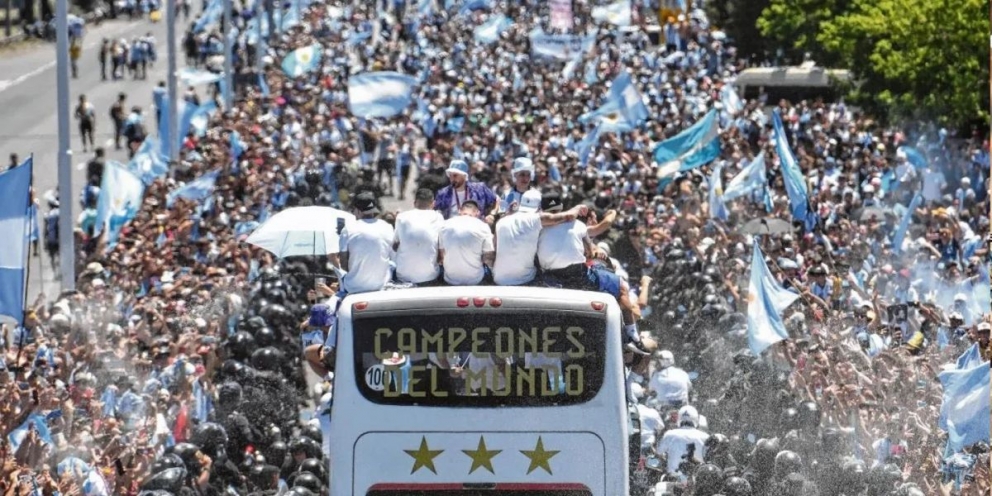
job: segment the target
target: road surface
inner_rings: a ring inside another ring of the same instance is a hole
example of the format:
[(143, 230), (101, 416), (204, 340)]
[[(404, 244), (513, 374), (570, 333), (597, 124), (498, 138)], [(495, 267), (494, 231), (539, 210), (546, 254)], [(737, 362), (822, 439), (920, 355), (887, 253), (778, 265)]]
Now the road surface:
[[(157, 130), (152, 110), (152, 89), (167, 74), (166, 30), (164, 22), (152, 23), (146, 20), (115, 20), (103, 22), (99, 27), (89, 26), (84, 40), (78, 79), (70, 79), (70, 119), (79, 95), (85, 94), (97, 111), (95, 141), (107, 150), (108, 159), (127, 163), (126, 151), (115, 151), (112, 143), (113, 125), (109, 118), (109, 109), (120, 92), (127, 93), (129, 106), (138, 105), (144, 109), (149, 133)], [(0, 123), (0, 168), (6, 168), (11, 153), (17, 153), (22, 160), (34, 154), (34, 188), (38, 197), (57, 186), (58, 129), (57, 124), (56, 54), (54, 44), (43, 44), (0, 55), (0, 109), (4, 110)], [(125, 38), (129, 40), (150, 32), (155, 38), (159, 60), (148, 71), (146, 80), (101, 81), (98, 56), (102, 38)], [(42, 291), (51, 299), (59, 293), (59, 284), (45, 254), (29, 260), (28, 305)], [(84, 183), (84, 171), (77, 166), (92, 158), (92, 151), (84, 154), (76, 124), (74, 120), (70, 126), (72, 136), (70, 144), (74, 153), (72, 190), (61, 194), (61, 202), (72, 201), (74, 218), (80, 214), (79, 194)], [(177, 22), (177, 40), (180, 44), (186, 22)], [(48, 212), (47, 206), (42, 202), (39, 218)], [(182, 70), (184, 57), (178, 56), (178, 64)]]

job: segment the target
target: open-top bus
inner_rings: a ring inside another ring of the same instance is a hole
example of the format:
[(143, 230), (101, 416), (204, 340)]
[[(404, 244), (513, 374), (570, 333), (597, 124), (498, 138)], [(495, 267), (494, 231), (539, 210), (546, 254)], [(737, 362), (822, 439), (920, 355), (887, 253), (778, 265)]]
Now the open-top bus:
[(620, 309), (613, 299), (601, 293), (530, 287), (431, 287), (348, 295), (338, 312), (334, 399), (330, 432), (331, 496), (521, 495), (598, 496), (627, 495), (628, 485), (628, 418), (624, 392)]

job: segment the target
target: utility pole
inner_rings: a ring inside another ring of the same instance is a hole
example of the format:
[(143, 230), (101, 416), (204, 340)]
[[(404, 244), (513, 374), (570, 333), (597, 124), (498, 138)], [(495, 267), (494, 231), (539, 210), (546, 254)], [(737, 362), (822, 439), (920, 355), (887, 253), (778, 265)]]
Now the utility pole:
[(59, 150), (58, 157), (58, 185), (60, 205), (59, 232), (60, 266), (62, 290), (66, 291), (75, 289), (75, 262), (73, 202), (74, 190), (72, 183), (71, 151), (70, 147), (69, 74), (68, 6), (68, 0), (56, 0), (57, 60), (56, 72), (57, 76), (57, 105)]
[[(263, 17), (263, 12), (265, 10), (265, 0), (255, 0), (256, 10), (256, 27), (257, 31), (256, 52), (256, 64), (257, 72), (260, 76), (264, 71), (263, 58), (265, 55), (265, 51), (266, 43), (263, 37), (262, 23)], [(271, 30), (271, 25), (269, 27)]]
[(167, 28), (168, 60), (168, 108), (164, 110), (168, 113), (168, 131), (169, 143), (167, 143), (168, 157), (171, 162), (178, 159), (177, 143), (179, 143), (177, 115), (178, 103), (177, 60), (176, 47), (177, 43), (175, 30), (176, 20), (176, 0), (168, 0), (166, 5), (167, 13), (167, 18), (166, 22)]
[(225, 111), (232, 109), (233, 97), (233, 43), (231, 38), (232, 28), (232, 4), (233, 0), (224, 0), (224, 28), (223, 32), (224, 40), (225, 59), (224, 66), (225, 90), (223, 95), (224, 107)]

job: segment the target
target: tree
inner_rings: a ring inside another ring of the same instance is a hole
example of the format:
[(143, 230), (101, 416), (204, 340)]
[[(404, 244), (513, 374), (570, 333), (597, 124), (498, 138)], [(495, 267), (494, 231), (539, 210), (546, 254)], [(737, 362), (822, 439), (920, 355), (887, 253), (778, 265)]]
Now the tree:
[[(805, 54), (809, 53), (812, 58), (819, 65), (832, 66), (836, 62), (835, 57), (824, 49), (817, 35), (821, 32), (821, 26), (825, 23), (847, 11), (851, 0), (770, 0), (757, 20), (756, 25), (762, 36), (782, 51), (785, 58), (796, 64), (802, 61)], [(749, 0), (741, 0), (741, 3), (749, 3)], [(778, 61), (784, 66), (786, 61)]]
[(816, 39), (819, 48), (836, 59), (842, 66), (850, 68), (858, 84), (852, 95), (854, 102), (880, 117), (931, 120), (943, 125), (962, 128), (981, 122), (987, 127), (989, 112), (989, 93), (984, 89), (989, 81), (988, 23), (985, 16), (989, 9), (989, 0), (852, 0), (848, 11), (830, 19), (822, 20)]
[(747, 59), (755, 57), (762, 61), (768, 54), (769, 43), (761, 34), (757, 26), (757, 21), (762, 12), (769, 5), (770, 0), (714, 0), (706, 2), (707, 15), (714, 25), (724, 31), (734, 42), (740, 56)]

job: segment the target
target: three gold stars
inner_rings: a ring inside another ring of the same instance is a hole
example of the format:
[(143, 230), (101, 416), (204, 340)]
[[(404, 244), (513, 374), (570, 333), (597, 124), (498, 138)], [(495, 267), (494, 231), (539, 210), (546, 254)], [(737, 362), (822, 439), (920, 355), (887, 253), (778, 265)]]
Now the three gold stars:
[[(478, 468), (483, 468), (495, 475), (493, 460), (503, 450), (490, 450), (486, 445), (484, 436), (480, 436), (477, 448), (473, 450), (463, 450), (461, 451), (473, 461), (468, 474), (474, 473)], [(529, 467), (527, 471), (528, 475), (539, 468), (553, 476), (550, 460), (561, 451), (555, 450), (546, 450), (543, 443), (543, 438), (539, 436), (534, 450), (520, 450), (520, 453), (527, 457), (530, 461)], [(414, 462), (411, 474), (415, 473), (423, 467), (437, 475), (434, 459), (444, 452), (444, 450), (431, 450), (428, 445), (426, 437), (422, 436), (419, 448), (415, 450), (403, 450), (406, 454), (413, 458)]]
[(494, 474), (494, 469), (492, 465), (492, 459), (503, 450), (487, 450), (484, 438), (480, 436), (478, 447), (474, 450), (461, 450), (472, 459), (472, 464), (469, 473), (470, 474), (480, 467), (483, 467), (490, 472)]
[(544, 469), (549, 475), (553, 475), (550, 465), (550, 459), (559, 453), (561, 451), (549, 450), (545, 450), (543, 443), (543, 439), (539, 436), (535, 450), (521, 450), (520, 452), (530, 459), (530, 465), (527, 472), (528, 475), (538, 468)]
[(434, 463), (434, 459), (441, 454), (444, 450), (430, 450), (425, 437), (423, 437), (418, 450), (404, 450), (406, 454), (412, 457), (415, 461), (411, 473), (412, 474), (421, 468), (425, 467), (436, 475), (437, 473)]

